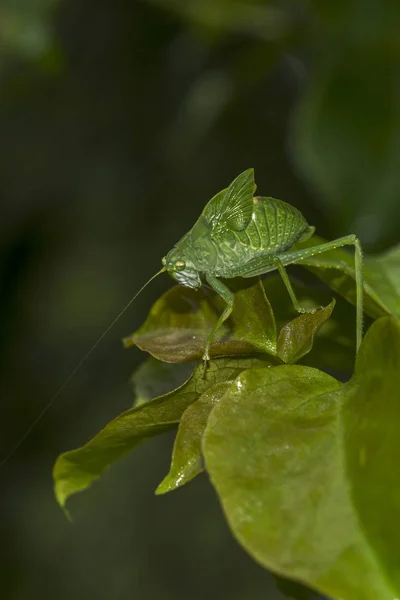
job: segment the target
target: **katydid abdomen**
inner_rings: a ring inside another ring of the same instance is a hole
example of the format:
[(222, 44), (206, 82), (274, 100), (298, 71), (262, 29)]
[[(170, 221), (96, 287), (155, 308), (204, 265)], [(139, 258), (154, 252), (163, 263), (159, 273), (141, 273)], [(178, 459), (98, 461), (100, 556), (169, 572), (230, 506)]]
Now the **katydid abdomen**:
[(246, 265), (255, 259), (271, 257), (271, 265), (272, 259), (293, 246), (297, 241), (310, 237), (314, 230), (306, 221), (302, 215), (295, 207), (273, 198), (255, 197), (253, 201), (253, 212), (250, 222), (244, 230), (240, 231), (228, 230), (212, 235), (212, 240), (218, 245), (218, 252), (215, 267), (215, 271), (218, 276), (227, 278), (244, 275), (247, 271)]

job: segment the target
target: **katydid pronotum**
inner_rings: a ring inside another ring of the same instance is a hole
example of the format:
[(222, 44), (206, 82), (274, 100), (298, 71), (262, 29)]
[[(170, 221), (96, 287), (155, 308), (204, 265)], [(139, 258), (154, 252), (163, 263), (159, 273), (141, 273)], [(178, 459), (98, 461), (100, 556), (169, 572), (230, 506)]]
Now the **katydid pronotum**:
[(24, 441), (85, 361), (145, 287), (157, 276), (166, 271), (181, 285), (195, 289), (202, 286), (202, 277), (227, 304), (207, 338), (202, 359), (206, 365), (210, 358), (210, 347), (217, 331), (232, 312), (234, 305), (234, 294), (220, 278), (227, 279), (238, 277), (248, 278), (278, 270), (295, 308), (299, 313), (312, 312), (316, 310), (300, 307), (284, 266), (292, 264), (301, 264), (302, 260), (348, 245), (354, 246), (355, 253), (356, 309), (356, 347), (358, 352), (362, 339), (363, 319), (363, 274), (361, 245), (356, 235), (348, 235), (329, 242), (302, 249), (292, 249), (296, 242), (308, 240), (316, 229), (308, 225), (301, 212), (289, 204), (273, 198), (255, 196), (254, 169), (248, 169), (241, 174), (225, 189), (220, 192), (209, 201), (196, 223), (162, 260), (162, 267), (137, 293), (117, 316), (81, 360), (63, 384), (34, 421), (17, 444), (0, 464), (0, 468)]

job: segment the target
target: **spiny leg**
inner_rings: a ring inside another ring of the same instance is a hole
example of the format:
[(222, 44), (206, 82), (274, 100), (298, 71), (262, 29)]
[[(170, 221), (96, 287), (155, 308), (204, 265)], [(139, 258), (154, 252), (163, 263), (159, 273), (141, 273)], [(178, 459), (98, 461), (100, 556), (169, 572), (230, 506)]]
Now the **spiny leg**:
[(279, 258), (275, 257), (273, 260), (286, 288), (294, 306), (295, 310), (300, 313), (315, 313), (317, 309), (311, 308), (307, 308), (301, 307), (298, 301), (289, 278), (282, 262)]
[(359, 239), (353, 234), (326, 243), (311, 247), (298, 250), (290, 251), (283, 253), (279, 258), (283, 265), (301, 263), (304, 259), (318, 255), (348, 245), (354, 246), (355, 252), (355, 269), (356, 291), (356, 341), (357, 353), (361, 344), (363, 332), (363, 261), (361, 245)]
[(203, 361), (207, 362), (210, 358), (209, 353), (209, 348), (216, 333), (223, 323), (230, 315), (233, 309), (234, 303), (234, 293), (219, 280), (212, 275), (206, 273), (206, 280), (215, 292), (224, 299), (227, 305), (206, 340), (206, 345), (203, 356)]

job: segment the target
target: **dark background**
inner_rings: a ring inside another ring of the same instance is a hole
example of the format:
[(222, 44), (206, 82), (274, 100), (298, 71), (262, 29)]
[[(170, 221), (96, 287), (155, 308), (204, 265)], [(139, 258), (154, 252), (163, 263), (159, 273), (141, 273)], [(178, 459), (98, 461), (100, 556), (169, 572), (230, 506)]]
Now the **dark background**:
[[(331, 238), (357, 232), (367, 251), (380, 251), (399, 241), (400, 105), (399, 101), (400, 7), (397, 0), (373, 0), (265, 2), (230, 0), (63, 0), (0, 0), (0, 456), (7, 455), (73, 368), (136, 290), (160, 267), (160, 259), (193, 224), (208, 199), (246, 168), (254, 166), (259, 194), (274, 196), (296, 205), (321, 235)], [(231, 537), (215, 495), (204, 474), (176, 493), (156, 498), (152, 492), (168, 470), (173, 435), (156, 438), (113, 467), (91, 490), (70, 500), (73, 523), (69, 524), (53, 498), (51, 470), (57, 454), (80, 445), (133, 402), (128, 379), (143, 357), (138, 350), (123, 350), (119, 340), (139, 327), (153, 301), (172, 284), (166, 274), (154, 281), (96, 350), (38, 426), (0, 470), (1, 511), (0, 597), (9, 600), (57, 598), (99, 600), (217, 598), (235, 600), (281, 599), (270, 575), (247, 556)]]

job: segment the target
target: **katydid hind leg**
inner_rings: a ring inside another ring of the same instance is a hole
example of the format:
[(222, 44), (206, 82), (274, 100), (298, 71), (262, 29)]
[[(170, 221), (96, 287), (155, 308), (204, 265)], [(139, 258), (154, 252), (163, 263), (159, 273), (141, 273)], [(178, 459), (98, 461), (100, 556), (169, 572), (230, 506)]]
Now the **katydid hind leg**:
[(234, 303), (234, 294), (230, 289), (214, 276), (210, 274), (206, 274), (206, 280), (213, 290), (220, 296), (221, 296), (226, 303), (226, 307), (218, 319), (217, 322), (207, 337), (206, 344), (203, 356), (203, 360), (206, 364), (210, 360), (209, 349), (214, 337), (218, 330), (224, 322), (230, 315), (233, 309)]
[(341, 238), (315, 246), (283, 253), (279, 258), (283, 265), (300, 263), (307, 258), (313, 257), (326, 252), (350, 245), (354, 246), (355, 254), (355, 264), (354, 264), (356, 288), (356, 347), (358, 352), (361, 344), (363, 333), (363, 258), (361, 245), (359, 239), (352, 234)]
[(317, 309), (313, 308), (306, 308), (301, 306), (296, 296), (289, 278), (287, 274), (284, 266), (279, 258), (275, 256), (274, 263), (281, 277), (291, 299), (294, 307), (297, 312), (302, 313), (311, 313), (311, 314), (315, 313)]

